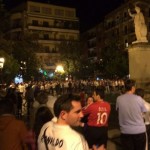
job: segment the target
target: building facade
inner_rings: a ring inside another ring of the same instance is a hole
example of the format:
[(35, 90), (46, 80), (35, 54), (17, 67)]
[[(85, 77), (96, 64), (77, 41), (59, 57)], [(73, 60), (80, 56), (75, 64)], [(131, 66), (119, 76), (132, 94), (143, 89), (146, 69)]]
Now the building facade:
[(133, 13), (135, 12), (134, 7), (136, 5), (140, 7), (143, 14), (144, 15), (148, 31), (147, 37), (149, 42), (150, 40), (150, 5), (149, 0), (125, 0), (123, 4), (105, 16), (103, 21), (102, 22), (91, 29), (87, 31), (81, 35), (82, 40), (84, 43), (84, 49), (87, 51), (88, 55), (89, 53), (88, 58), (93, 60), (93, 58), (99, 60), (101, 56), (101, 50), (112, 40), (117, 40), (119, 45), (121, 49), (125, 50), (132, 42), (136, 40), (136, 38), (134, 28), (134, 24), (133, 19), (129, 16), (128, 11), (129, 7)]
[(76, 12), (75, 8), (71, 8), (43, 3), (34, 2), (30, 1), (26, 1), (28, 2), (22, 4), (11, 10), (10, 23), (11, 21), (11, 27), (8, 33), (12, 39), (16, 39), (21, 35), (19, 34), (23, 34), (27, 32), (33, 35), (38, 41), (38, 42), (41, 46), (40, 51), (36, 52), (36, 54), (38, 58), (41, 65), (41, 68), (48, 71), (54, 71), (56, 68), (56, 64), (60, 63), (59, 58), (59, 52), (60, 52), (59, 48), (59, 44), (64, 41), (78, 41), (79, 39), (79, 20), (76, 16)]

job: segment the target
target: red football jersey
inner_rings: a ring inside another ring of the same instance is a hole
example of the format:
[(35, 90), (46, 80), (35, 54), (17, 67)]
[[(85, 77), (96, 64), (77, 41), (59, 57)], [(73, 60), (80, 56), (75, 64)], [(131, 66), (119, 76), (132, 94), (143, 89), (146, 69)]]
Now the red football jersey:
[(104, 126), (108, 126), (108, 119), (110, 114), (111, 108), (110, 104), (108, 102), (104, 101), (98, 101), (91, 104), (91, 105), (84, 109), (83, 110), (83, 114), (86, 115), (90, 115), (88, 116), (88, 120), (87, 124), (90, 126), (94, 126), (99, 127)]

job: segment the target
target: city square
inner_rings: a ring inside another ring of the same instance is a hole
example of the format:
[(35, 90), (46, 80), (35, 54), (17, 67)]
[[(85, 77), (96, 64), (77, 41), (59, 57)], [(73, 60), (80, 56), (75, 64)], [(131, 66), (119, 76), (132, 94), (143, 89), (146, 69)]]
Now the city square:
[[(0, 142), (0, 149), (7, 150), (17, 150), (21, 149), (42, 150), (54, 149), (69, 150), (73, 149), (80, 150), (150, 150), (150, 132), (149, 128), (150, 124), (150, 71), (149, 67), (150, 63), (150, 5), (149, 0), (122, 0), (119, 2), (101, 2), (88, 0), (86, 4), (84, 2), (66, 1), (30, 0), (17, 2), (17, 0), (11, 1), (6, 1), (0, 0), (1, 21), (0, 26), (0, 69), (0, 120), (0, 139), (5, 140)], [(4, 128), (9, 120), (14, 120), (8, 130)], [(21, 138), (19, 139), (12, 131), (19, 132)], [(8, 141), (4, 135), (11, 133)], [(18, 127), (18, 130), (15, 126), (15, 120)], [(17, 143), (16, 148), (11, 146)], [(18, 139), (14, 143), (14, 138)], [(3, 144), (7, 142), (11, 144)]]

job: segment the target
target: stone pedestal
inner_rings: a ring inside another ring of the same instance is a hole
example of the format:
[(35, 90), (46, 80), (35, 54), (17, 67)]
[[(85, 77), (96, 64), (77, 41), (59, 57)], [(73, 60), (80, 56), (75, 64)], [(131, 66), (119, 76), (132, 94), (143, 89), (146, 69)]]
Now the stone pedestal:
[(150, 44), (148, 43), (137, 43), (130, 45), (128, 49), (129, 59), (129, 70), (130, 78), (136, 80), (137, 86), (137, 87), (144, 88), (146, 90), (150, 91)]

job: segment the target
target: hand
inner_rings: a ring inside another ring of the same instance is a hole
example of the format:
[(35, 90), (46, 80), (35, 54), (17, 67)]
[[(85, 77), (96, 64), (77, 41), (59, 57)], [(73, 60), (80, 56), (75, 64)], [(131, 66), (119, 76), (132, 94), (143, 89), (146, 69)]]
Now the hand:
[(93, 150), (106, 150), (104, 146), (105, 145), (102, 145), (97, 148), (96, 145), (93, 145)]

